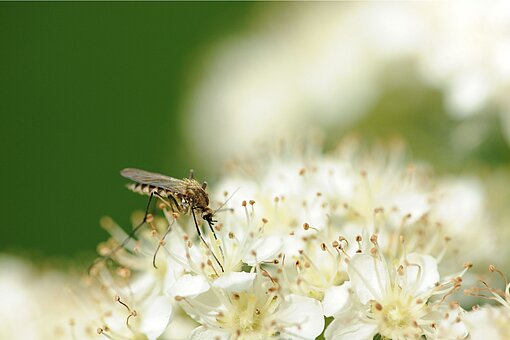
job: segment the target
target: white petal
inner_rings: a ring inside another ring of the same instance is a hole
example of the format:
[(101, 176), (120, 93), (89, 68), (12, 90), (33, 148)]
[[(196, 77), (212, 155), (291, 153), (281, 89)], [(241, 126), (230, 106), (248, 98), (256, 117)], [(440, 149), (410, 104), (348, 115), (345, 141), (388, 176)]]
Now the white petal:
[(401, 223), (402, 218), (408, 214), (411, 216), (406, 220), (409, 224), (413, 223), (421, 218), (426, 212), (430, 210), (430, 205), (426, 196), (421, 193), (410, 191), (400, 193), (391, 200), (390, 206), (394, 206), (398, 208), (398, 212), (390, 215), (394, 223)]
[(370, 300), (380, 300), (386, 290), (389, 280), (386, 267), (383, 262), (367, 254), (358, 254), (353, 256), (349, 264), (348, 271), (352, 286), (358, 297), (361, 303), (365, 304)]
[(279, 313), (277, 317), (279, 322), (283, 322), (285, 324), (293, 325), (284, 329), (285, 336), (282, 338), (289, 339), (314, 339), (323, 332), (324, 324), (324, 320), (322, 307), (319, 301), (311, 298), (290, 294), (285, 299), (284, 305)]
[(345, 310), (349, 306), (350, 302), (350, 294), (351, 282), (346, 282), (340, 286), (335, 286), (328, 288), (325, 292), (324, 298), (322, 302), (323, 307), (325, 316), (332, 316), (341, 312)]
[(186, 274), (179, 278), (170, 288), (167, 292), (172, 296), (195, 297), (209, 290), (210, 286), (206, 278), (202, 275), (194, 275)]
[(230, 334), (227, 333), (209, 329), (203, 326), (200, 326), (195, 329), (192, 333), (190, 337), (191, 340), (207, 340), (214, 339), (223, 340), (227, 340), (230, 338)]
[(407, 280), (407, 282), (401, 282), (401, 285), (413, 289), (417, 295), (422, 293), (433, 287), (435, 283), (439, 282), (440, 278), (437, 262), (432, 256), (413, 253), (408, 255), (407, 256), (407, 260), (410, 265), (406, 267), (406, 275), (398, 277), (402, 280)]
[(347, 313), (343, 313), (341, 317), (335, 318), (325, 331), (324, 335), (326, 340), (372, 340), (377, 331), (377, 324), (364, 323), (352, 313)]
[(245, 290), (252, 286), (253, 282), (256, 277), (256, 273), (236, 272), (232, 272), (223, 275), (217, 279), (213, 282), (212, 286), (222, 289), (228, 292), (237, 292)]
[(166, 329), (171, 320), (173, 310), (172, 305), (172, 299), (166, 296), (159, 296), (152, 300), (148, 306), (140, 313), (141, 323), (140, 321), (139, 331), (145, 334), (149, 340), (158, 338)]
[(510, 313), (509, 309), (502, 306), (496, 307), (486, 305), (479, 309), (465, 314), (463, 319), (469, 331), (469, 338), (475, 340), (503, 340), (508, 338), (501, 336), (508, 330), (504, 327), (508, 325), (510, 318)]
[[(274, 259), (280, 251), (282, 247), (283, 243), (281, 237), (277, 236), (272, 236), (268, 237), (262, 238), (255, 242), (243, 260), (246, 263), (251, 266), (253, 266), (260, 262)], [(257, 255), (252, 255), (255, 253)]]
[(135, 277), (129, 286), (124, 288), (120, 290), (121, 295), (129, 295), (142, 296), (146, 294), (152, 290), (157, 283), (153, 272), (149, 271)]

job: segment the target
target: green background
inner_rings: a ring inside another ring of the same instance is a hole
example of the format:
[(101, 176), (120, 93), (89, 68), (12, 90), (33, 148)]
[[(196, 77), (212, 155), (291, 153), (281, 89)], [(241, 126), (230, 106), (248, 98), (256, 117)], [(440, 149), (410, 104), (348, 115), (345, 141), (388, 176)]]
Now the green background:
[[(184, 95), (193, 82), (192, 75), (199, 73), (201, 57), (215, 42), (242, 27), (255, 5), (244, 3), (1, 3), (0, 8), (0, 52), (1, 171), (1, 221), (0, 251), (23, 253), (33, 256), (92, 255), (98, 242), (108, 235), (97, 224), (101, 216), (110, 215), (124, 226), (128, 224), (131, 211), (145, 208), (146, 199), (124, 189), (125, 180), (119, 176), (119, 170), (125, 167), (138, 167), (184, 178), (193, 165), (188, 157), (183, 135), (180, 111)], [(195, 175), (200, 178), (205, 169), (198, 168)]]
[[(129, 227), (131, 212), (145, 208), (146, 198), (131, 193), (123, 187), (127, 181), (118, 174), (123, 167), (137, 167), (170, 175), (178, 178), (187, 176), (189, 168), (195, 168), (197, 178), (214, 182), (213, 172), (186, 145), (183, 127), (185, 99), (207, 67), (207, 58), (217, 44), (246, 30), (265, 14), (275, 10), (287, 15), (289, 6), (316, 6), (312, 4), (197, 3), (0, 3), (0, 51), (1, 175), (0, 207), (1, 217), (0, 252), (13, 252), (36, 257), (91, 258), (98, 242), (107, 239), (107, 233), (99, 227), (99, 218), (110, 215), (125, 228)], [(451, 144), (451, 133), (461, 122), (447, 114), (442, 93), (423, 84), (405, 68), (411, 66), (401, 63), (387, 69), (378, 86), (382, 93), (363, 118), (348, 126), (331, 126), (327, 131), (326, 146), (333, 148), (345, 134), (357, 133), (367, 144), (397, 136), (405, 139), (409, 146), (409, 159), (429, 161), (439, 173), (484, 175), (495, 178), (493, 188), (501, 188), (500, 177), (510, 184), (510, 150), (503, 136), (498, 113), (491, 107), (466, 123), (485, 130), (481, 144), (469, 150), (458, 150)], [(506, 204), (507, 199), (493, 195), (495, 204)], [(500, 176), (493, 176), (493, 169), (498, 169)], [(221, 137), (221, 132), (215, 131), (211, 134)]]

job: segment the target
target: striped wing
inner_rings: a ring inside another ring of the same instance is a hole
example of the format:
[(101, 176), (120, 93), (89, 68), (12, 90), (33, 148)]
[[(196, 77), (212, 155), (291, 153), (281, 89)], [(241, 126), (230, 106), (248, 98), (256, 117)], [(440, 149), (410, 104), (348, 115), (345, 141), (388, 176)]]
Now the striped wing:
[(119, 173), (124, 177), (129, 179), (137, 183), (149, 185), (166, 189), (172, 191), (180, 191), (183, 187), (183, 181), (167, 176), (161, 174), (133, 168), (126, 168)]

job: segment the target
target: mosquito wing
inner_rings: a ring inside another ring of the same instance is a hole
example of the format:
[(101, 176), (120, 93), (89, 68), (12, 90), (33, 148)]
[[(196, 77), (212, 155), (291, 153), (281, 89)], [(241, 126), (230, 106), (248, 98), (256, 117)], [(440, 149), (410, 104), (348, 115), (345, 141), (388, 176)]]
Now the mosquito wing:
[(138, 183), (143, 184), (159, 187), (169, 190), (175, 191), (181, 189), (183, 185), (183, 181), (178, 179), (173, 178), (168, 176), (143, 170), (132, 168), (126, 168), (119, 173), (124, 177)]

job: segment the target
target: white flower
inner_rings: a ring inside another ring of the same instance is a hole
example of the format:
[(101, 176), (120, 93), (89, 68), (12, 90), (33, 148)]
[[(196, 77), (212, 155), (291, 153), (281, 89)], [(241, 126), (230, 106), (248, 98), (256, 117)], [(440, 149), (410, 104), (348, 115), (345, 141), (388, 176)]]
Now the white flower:
[(205, 294), (196, 286), (197, 290), (192, 293), (190, 288), (173, 289), (172, 293), (187, 312), (203, 325), (196, 328), (191, 337), (193, 339), (230, 339), (234, 337), (240, 339), (263, 339), (272, 338), (295, 339), (315, 339), (322, 331), (324, 327), (324, 319), (320, 303), (313, 299), (295, 295), (289, 295), (283, 296), (278, 290), (276, 281), (263, 271), (259, 272), (248, 273), (241, 279), (234, 278), (219, 285), (214, 285)]
[[(341, 307), (336, 310), (329, 310), (336, 317), (325, 332), (326, 339), (349, 339), (354, 337), (361, 339), (370, 339), (377, 334), (390, 339), (401, 339), (418, 338), (422, 336), (434, 337), (437, 331), (438, 326), (444, 317), (442, 313), (449, 308), (442, 298), (434, 299), (435, 296), (446, 296), (459, 288), (461, 280), (459, 275), (449, 280), (441, 281), (435, 259), (428, 255), (410, 254), (399, 259), (386, 258), (374, 249), (374, 255), (364, 254), (356, 254), (348, 261), (348, 269), (350, 284), (347, 289), (352, 292), (351, 297), (344, 293), (331, 295), (331, 299), (340, 299), (337, 304)], [(324, 305), (332, 305), (328, 295)]]
[(492, 306), (488, 305), (467, 313), (464, 317), (464, 321), (469, 331), (470, 339), (477, 340), (483, 340), (487, 339), (502, 340), (507, 339), (510, 332), (510, 308), (502, 306)]
[(86, 292), (86, 297), (89, 301), (98, 301), (99, 312), (98, 317), (101, 323), (97, 325), (97, 334), (104, 334), (113, 339), (133, 338), (138, 339), (157, 339), (167, 328), (171, 320), (174, 308), (172, 299), (164, 294), (159, 283), (151, 272), (134, 273), (133, 277), (128, 269), (121, 268), (114, 274), (103, 267), (98, 269), (97, 275), (101, 283), (100, 289), (92, 286), (82, 292), (76, 292), (77, 295)]

